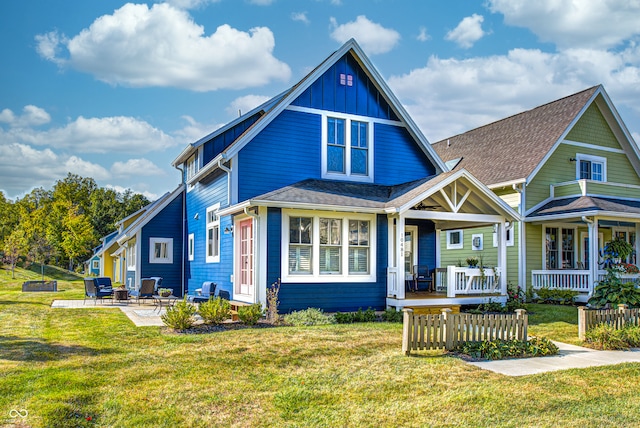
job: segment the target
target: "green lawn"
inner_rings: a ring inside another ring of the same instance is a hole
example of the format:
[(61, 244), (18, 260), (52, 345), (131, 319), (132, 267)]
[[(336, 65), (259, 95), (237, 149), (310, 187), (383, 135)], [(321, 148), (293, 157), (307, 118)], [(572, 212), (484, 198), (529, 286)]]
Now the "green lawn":
[[(0, 269), (0, 425), (14, 423), (37, 427), (85, 426), (150, 427), (203, 426), (513, 426), (640, 426), (640, 401), (638, 395), (640, 364), (630, 364), (514, 378), (483, 371), (439, 352), (422, 352), (409, 358), (401, 354), (401, 326), (397, 324), (367, 324), (301, 328), (283, 327), (186, 336), (165, 333), (158, 327), (136, 328), (119, 309), (50, 309), (52, 299), (82, 298), (82, 282), (59, 280), (58, 293), (21, 293), (19, 280), (10, 281), (10, 275)], [(547, 333), (548, 337), (576, 342), (575, 308), (551, 308), (532, 304), (530, 332), (536, 334)], [(28, 418), (9, 418), (13, 409), (27, 409)]]

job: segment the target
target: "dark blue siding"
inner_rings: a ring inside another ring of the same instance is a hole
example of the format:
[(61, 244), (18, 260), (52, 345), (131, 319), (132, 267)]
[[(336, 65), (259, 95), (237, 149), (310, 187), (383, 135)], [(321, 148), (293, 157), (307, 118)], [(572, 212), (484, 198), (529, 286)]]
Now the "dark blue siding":
[(206, 263), (206, 211), (208, 207), (219, 203), (221, 208), (228, 206), (227, 191), (228, 178), (226, 173), (218, 171), (203, 181), (196, 184), (194, 188), (187, 192), (186, 217), (187, 227), (185, 242), (189, 234), (194, 233), (194, 261), (189, 261), (186, 252), (184, 253), (185, 265), (185, 281), (187, 286), (188, 294), (194, 294), (196, 288), (201, 288), (203, 281), (214, 281), (221, 288), (232, 294), (231, 276), (233, 272), (233, 237), (231, 233), (225, 234), (223, 229), (232, 225), (232, 219), (229, 215), (220, 219), (221, 238), (220, 263)]
[(255, 114), (236, 125), (223, 133), (204, 143), (202, 154), (203, 157), (202, 164), (204, 166), (224, 150), (261, 117), (260, 114)]
[(267, 286), (271, 285), (281, 277), (281, 243), (282, 213), (280, 208), (268, 208), (267, 227)]
[(435, 227), (433, 222), (426, 220), (418, 220), (408, 219), (406, 223), (408, 225), (413, 225), (418, 226), (418, 264), (422, 266), (428, 266), (431, 273), (436, 266)]
[(375, 141), (374, 146), (375, 153), (374, 162), (375, 183), (389, 185), (399, 184), (423, 178), (435, 174), (435, 168), (404, 127), (395, 126), (376, 123), (374, 130)]
[[(280, 302), (279, 311), (285, 313), (297, 310), (302, 310), (312, 307), (321, 309), (328, 312), (343, 311), (355, 311), (360, 308), (365, 309), (370, 307), (377, 310), (383, 310), (386, 305), (386, 275), (388, 243), (387, 236), (387, 218), (383, 215), (377, 215), (377, 255), (377, 277), (375, 283), (320, 283), (308, 284), (286, 283), (281, 286), (279, 297)], [(279, 247), (280, 237), (279, 232), (281, 227), (279, 222), (277, 227), (269, 222), (268, 245), (274, 241), (274, 247)], [(278, 253), (274, 250), (268, 252), (270, 259), (277, 256), (278, 270), (280, 269), (280, 249)], [(272, 275), (277, 263), (270, 261), (268, 262), (269, 274)], [(273, 226), (277, 231), (270, 231)], [(274, 214), (274, 224), (276, 219)]]
[[(339, 60), (295, 100), (292, 105), (373, 117), (381, 119), (399, 120), (388, 103), (351, 54), (347, 54)], [(353, 76), (352, 86), (340, 84), (340, 74)]]
[(282, 187), (291, 184), (310, 178), (321, 178), (321, 116), (307, 113), (288, 111), (284, 111), (255, 138), (240, 151), (238, 164), (239, 182), (239, 202)]
[[(141, 241), (141, 278), (156, 276), (163, 277), (162, 287), (167, 288), (172, 288), (174, 296), (182, 296), (182, 283), (181, 276), (183, 247), (182, 232), (182, 208), (183, 204), (182, 200), (183, 194), (180, 194), (142, 228)], [(149, 263), (150, 237), (165, 238), (173, 238), (173, 263), (169, 264), (155, 263), (153, 264)]]

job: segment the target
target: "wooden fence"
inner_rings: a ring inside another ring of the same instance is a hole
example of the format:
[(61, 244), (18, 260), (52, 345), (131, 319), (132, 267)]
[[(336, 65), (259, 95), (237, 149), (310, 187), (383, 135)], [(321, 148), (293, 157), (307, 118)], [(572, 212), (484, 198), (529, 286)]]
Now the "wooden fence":
[(580, 340), (585, 340), (585, 335), (588, 330), (600, 324), (607, 324), (612, 326), (617, 329), (621, 329), (626, 325), (640, 326), (640, 308), (629, 309), (627, 305), (620, 304), (617, 309), (589, 309), (582, 307), (578, 308), (578, 330)]
[(515, 314), (453, 314), (450, 309), (443, 309), (442, 314), (420, 315), (414, 314), (412, 309), (404, 309), (403, 340), (402, 344), (403, 352), (408, 356), (412, 350), (442, 349), (451, 350), (461, 343), (465, 342), (501, 339), (507, 340), (511, 339), (526, 340), (527, 336), (528, 316), (525, 309), (518, 309)]

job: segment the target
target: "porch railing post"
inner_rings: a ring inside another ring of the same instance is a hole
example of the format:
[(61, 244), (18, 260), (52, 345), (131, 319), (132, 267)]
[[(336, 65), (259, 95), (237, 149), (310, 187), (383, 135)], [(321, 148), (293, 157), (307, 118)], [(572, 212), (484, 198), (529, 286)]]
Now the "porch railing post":
[(403, 308), (403, 327), (402, 346), (402, 350), (405, 355), (410, 355), (411, 347), (411, 340), (413, 329), (413, 324), (414, 320), (413, 309), (407, 308)]
[(455, 297), (456, 285), (457, 278), (456, 277), (455, 266), (447, 266), (447, 297), (450, 298)]
[(517, 340), (528, 341), (528, 324), (527, 311), (524, 309), (516, 309), (515, 311), (517, 319), (519, 320), (519, 327), (522, 322), (522, 328), (518, 327), (517, 335)]

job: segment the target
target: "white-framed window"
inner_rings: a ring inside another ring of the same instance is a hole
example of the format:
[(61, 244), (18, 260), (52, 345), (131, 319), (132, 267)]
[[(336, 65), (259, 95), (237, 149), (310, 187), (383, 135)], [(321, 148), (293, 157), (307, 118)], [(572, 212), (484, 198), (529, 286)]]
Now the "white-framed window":
[(545, 267), (546, 270), (565, 269), (576, 269), (577, 265), (576, 261), (576, 240), (577, 232), (575, 227), (547, 226), (543, 226), (543, 239), (544, 243), (543, 247)]
[(446, 230), (446, 241), (447, 249), (463, 249), (464, 245), (463, 234), (463, 230), (460, 229), (456, 230)]
[(161, 264), (169, 264), (173, 263), (173, 238), (161, 238), (153, 237), (149, 239), (150, 245), (149, 252), (149, 263)]
[(192, 233), (188, 235), (188, 260), (193, 262), (194, 258), (194, 251), (195, 241), (194, 234)]
[(206, 211), (206, 263), (218, 263), (220, 260), (220, 219), (217, 212), (219, 210), (220, 204), (215, 204), (215, 205), (208, 207)]
[(127, 270), (135, 270), (136, 264), (136, 247), (135, 242), (129, 242), (128, 244), (127, 242), (126, 255), (126, 260)]
[(92, 269), (97, 270), (95, 269), (99, 269), (99, 260), (93, 260), (92, 263)]
[(605, 182), (607, 181), (606, 167), (607, 165), (607, 158), (603, 157), (583, 154), (576, 154), (576, 179), (585, 179), (594, 181)]
[[(515, 223), (512, 222), (505, 224), (506, 241), (505, 242), (506, 246), (514, 246), (514, 224)], [(497, 229), (494, 229), (493, 236), (493, 247), (497, 247), (498, 245), (498, 238)]]
[(191, 179), (197, 173), (199, 168), (198, 159), (198, 151), (197, 151), (187, 159), (185, 167), (186, 177), (187, 181)]
[(356, 181), (373, 182), (373, 125), (363, 117), (331, 113), (331, 115), (323, 115), (322, 134), (322, 168), (323, 178), (346, 179)]
[(284, 282), (374, 282), (376, 277), (375, 268), (375, 215), (341, 214), (335, 213), (323, 213), (315, 211), (285, 210), (283, 214), (282, 233), (282, 269)]

